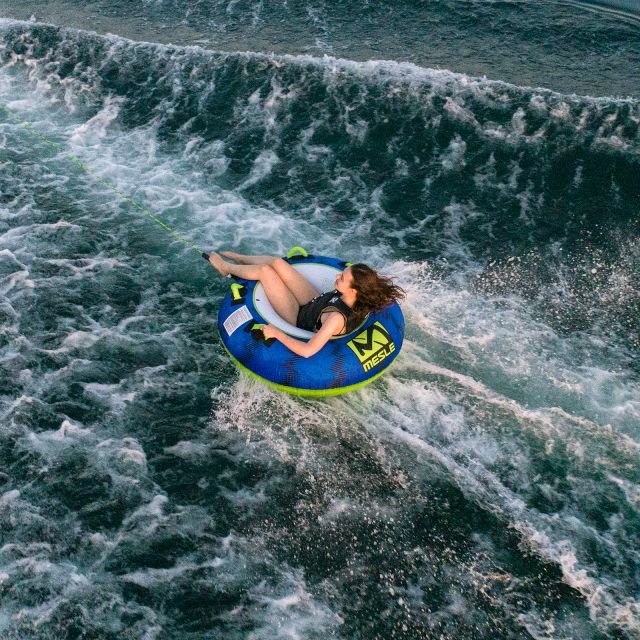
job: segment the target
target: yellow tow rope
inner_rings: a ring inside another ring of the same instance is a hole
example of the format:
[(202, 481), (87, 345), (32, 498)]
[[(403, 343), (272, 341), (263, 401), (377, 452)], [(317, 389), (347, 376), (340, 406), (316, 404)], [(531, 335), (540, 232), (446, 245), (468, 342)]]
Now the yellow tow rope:
[(208, 254), (199, 247), (176, 231), (127, 194), (123, 192), (108, 180), (97, 174), (87, 166), (78, 158), (64, 149), (60, 144), (50, 139), (41, 132), (35, 127), (12, 110), (4, 105), (0, 104), (0, 109), (13, 119), (22, 125), (33, 133), (45, 143), (55, 149), (89, 175), (112, 191), (122, 199), (147, 216), (185, 246), (195, 251), (206, 259), (208, 259)]

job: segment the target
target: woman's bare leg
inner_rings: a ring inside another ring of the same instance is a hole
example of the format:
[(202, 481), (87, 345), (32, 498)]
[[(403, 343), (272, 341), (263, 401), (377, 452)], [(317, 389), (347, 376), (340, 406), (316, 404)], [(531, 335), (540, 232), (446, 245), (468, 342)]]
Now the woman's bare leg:
[(282, 258), (277, 258), (270, 265), (287, 287), (293, 294), (300, 306), (305, 304), (321, 293), (298, 271)]
[[(251, 256), (228, 251), (221, 252), (224, 256), (229, 258), (242, 265), (270, 265), (276, 272), (287, 287), (292, 293), (300, 306), (304, 305), (320, 293), (307, 279), (288, 263), (284, 259), (274, 256)], [(246, 276), (238, 276), (250, 279), (257, 279)], [(234, 276), (239, 274), (231, 272)]]
[(234, 261), (239, 264), (270, 264), (278, 258), (275, 256), (261, 256), (245, 255), (230, 251), (221, 251), (220, 254)]
[(225, 276), (229, 274), (248, 280), (259, 280), (262, 284), (269, 301), (278, 315), (291, 324), (295, 326), (300, 305), (292, 292), (283, 281), (273, 267), (267, 264), (234, 265), (225, 261), (216, 253), (212, 251), (209, 257), (209, 261), (220, 274)]

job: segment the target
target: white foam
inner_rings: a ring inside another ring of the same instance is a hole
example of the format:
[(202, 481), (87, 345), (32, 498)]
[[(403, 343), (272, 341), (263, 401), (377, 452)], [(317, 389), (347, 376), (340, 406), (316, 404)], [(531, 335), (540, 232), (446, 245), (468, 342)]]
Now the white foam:
[(164, 495), (155, 495), (150, 503), (139, 508), (130, 517), (135, 518), (143, 516), (150, 516), (158, 518), (164, 517), (164, 506), (168, 503), (168, 498)]
[(91, 434), (92, 430), (80, 426), (81, 423), (73, 421), (67, 418), (62, 423), (60, 427), (51, 437), (58, 439), (63, 439), (71, 437), (82, 437)]
[(135, 584), (147, 588), (157, 587), (159, 584), (170, 583), (180, 577), (193, 572), (199, 572), (206, 569), (218, 569), (226, 565), (227, 561), (221, 558), (216, 558), (202, 563), (182, 562), (176, 566), (168, 569), (148, 569), (127, 573), (121, 576), (123, 581)]
[(277, 154), (271, 150), (266, 150), (259, 153), (255, 160), (249, 176), (241, 185), (238, 189), (242, 190), (254, 185), (270, 174), (274, 167), (279, 161)]
[(480, 126), (476, 118), (471, 111), (462, 105), (453, 97), (447, 96), (445, 101), (444, 108), (450, 116), (462, 122), (465, 122), (474, 126), (480, 129)]
[(454, 138), (450, 141), (448, 148), (443, 153), (440, 158), (440, 161), (444, 172), (459, 171), (466, 166), (465, 158), (466, 144), (457, 133)]
[(251, 640), (301, 640), (312, 634), (324, 633), (326, 637), (333, 635), (343, 621), (339, 615), (333, 612), (324, 604), (314, 599), (307, 590), (303, 577), (295, 571), (281, 573), (279, 584), (274, 588), (263, 582), (250, 589), (247, 595), (255, 604), (249, 612), (255, 626), (250, 635)]
[(354, 504), (351, 500), (348, 499), (332, 498), (328, 508), (323, 515), (318, 516), (318, 520), (321, 522), (328, 522), (336, 520), (344, 516), (353, 514), (359, 511), (358, 505)]
[(220, 486), (218, 489), (219, 494), (227, 500), (237, 508), (253, 508), (254, 506), (263, 504), (268, 501), (264, 486), (258, 486), (257, 488), (247, 489), (240, 489), (233, 491)]
[(83, 385), (87, 392), (99, 399), (112, 408), (113, 411), (118, 412), (124, 411), (128, 403), (133, 402), (136, 396), (136, 391), (126, 392), (120, 392), (120, 384), (88, 383), (84, 383)]
[(137, 440), (131, 437), (126, 437), (121, 439), (109, 438), (100, 442), (96, 446), (96, 450), (104, 468), (111, 476), (115, 483), (120, 484), (124, 482), (136, 484), (138, 478), (146, 476), (147, 468), (147, 459), (144, 450)]
[(609, 480), (619, 486), (625, 496), (627, 502), (630, 506), (640, 512), (640, 484), (634, 483), (609, 473), (607, 476)]
[(103, 107), (99, 112), (84, 123), (73, 130), (68, 140), (74, 152), (77, 152), (79, 147), (97, 147), (107, 135), (107, 131), (117, 118), (124, 98), (108, 96), (104, 100)]
[(121, 460), (134, 463), (135, 464), (144, 467), (146, 467), (147, 460), (144, 451), (139, 450), (137, 449), (123, 448), (118, 451), (118, 456)]
[(10, 503), (16, 500), (20, 497), (20, 491), (15, 489), (4, 493), (0, 495), (0, 508), (4, 507)]
[(183, 459), (196, 459), (206, 457), (210, 451), (210, 447), (204, 443), (192, 441), (180, 441), (173, 446), (164, 448), (165, 453), (170, 454)]
[(94, 345), (103, 336), (85, 332), (87, 331), (76, 331), (70, 334), (62, 341), (62, 347), (69, 348), (79, 349), (88, 348)]

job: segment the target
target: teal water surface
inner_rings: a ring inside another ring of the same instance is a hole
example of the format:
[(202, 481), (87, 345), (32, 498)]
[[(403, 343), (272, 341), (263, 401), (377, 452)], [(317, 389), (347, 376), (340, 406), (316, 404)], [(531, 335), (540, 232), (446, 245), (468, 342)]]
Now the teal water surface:
[[(594, 74), (618, 55), (632, 61), (640, 49), (634, 15), (583, 9), (581, 3), (538, 3), (548, 21), (543, 27), (526, 3), (355, 3), (374, 26), (418, 16), (407, 29), (376, 38), (382, 56), (369, 55), (370, 42), (356, 43), (352, 18), (326, 3), (142, 2), (134, 15), (128, 3), (96, 3), (75, 11), (76, 28), (7, 19), (0, 22), (0, 101), (200, 246), (282, 254), (294, 245), (373, 264), (407, 289), (405, 347), (392, 371), (365, 390), (330, 400), (306, 400), (273, 393), (238, 374), (226, 356), (213, 322), (227, 286), (205, 262), (5, 113), (0, 116), (0, 634), (1, 638), (288, 639), (636, 638), (640, 632), (640, 369), (640, 242), (640, 104), (634, 87), (637, 66), (571, 80), (576, 60), (559, 69), (562, 50), (580, 51), (580, 39), (531, 39), (532, 65), (482, 60), (487, 77), (473, 76), (460, 55), (434, 69), (430, 40), (450, 29), (478, 40), (476, 51), (492, 52), (495, 33), (469, 23), (502, 21), (508, 33), (568, 34), (567, 14), (600, 33), (581, 66)], [(95, 33), (83, 11), (141, 32)], [(544, 57), (557, 66), (544, 83)], [(165, 44), (172, 27), (185, 41)], [(191, 46), (208, 27), (210, 42)], [(45, 2), (21, 8), (36, 15)]]

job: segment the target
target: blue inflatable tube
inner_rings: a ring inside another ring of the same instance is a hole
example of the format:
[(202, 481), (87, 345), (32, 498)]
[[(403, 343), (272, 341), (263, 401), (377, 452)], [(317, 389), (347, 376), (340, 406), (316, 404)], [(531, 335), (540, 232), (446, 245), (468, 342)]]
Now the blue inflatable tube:
[[(298, 395), (319, 397), (337, 395), (361, 387), (379, 377), (396, 358), (402, 346), (404, 331), (404, 319), (399, 305), (395, 302), (383, 310), (368, 316), (362, 324), (349, 334), (332, 338), (319, 352), (308, 358), (298, 356), (277, 340), (265, 340), (260, 328), (266, 324), (273, 324), (295, 338), (308, 340), (313, 334), (289, 324), (277, 315), (271, 306), (260, 282), (235, 278), (220, 308), (218, 316), (218, 327), (225, 349), (240, 369), (277, 389)], [(294, 248), (285, 259), (305, 276), (321, 292), (333, 290), (336, 273), (343, 270), (351, 264), (331, 257), (309, 255), (302, 249)]]

